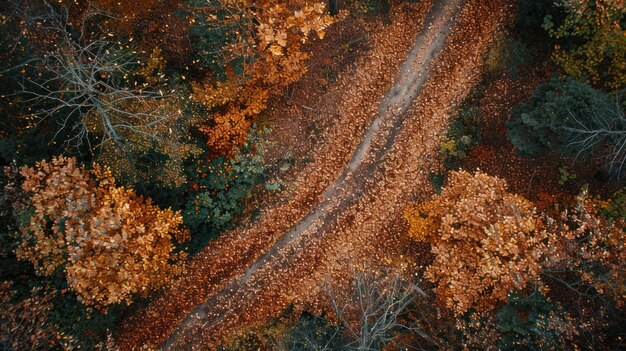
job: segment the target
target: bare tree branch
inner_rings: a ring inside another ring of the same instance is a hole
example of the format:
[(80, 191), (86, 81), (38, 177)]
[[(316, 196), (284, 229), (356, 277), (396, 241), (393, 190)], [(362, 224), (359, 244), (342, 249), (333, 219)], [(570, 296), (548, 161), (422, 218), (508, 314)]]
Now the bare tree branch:
[[(64, 141), (66, 148), (80, 148), (91, 133), (97, 133), (98, 144), (88, 146), (97, 148), (108, 142), (114, 143), (119, 150), (129, 153), (129, 145), (137, 142), (136, 138), (143, 138), (145, 142), (161, 142), (172, 121), (179, 116), (178, 112), (163, 108), (163, 103), (173, 95), (164, 93), (164, 82), (148, 83), (138, 82), (132, 71), (139, 63), (134, 52), (121, 43), (113, 43), (103, 38), (88, 40), (82, 32), (77, 36), (67, 31), (60, 17), (55, 21), (49, 21), (51, 28), (60, 38), (54, 49), (41, 58), (41, 66), (44, 70), (44, 78), (39, 81), (32, 80), (23, 82), (22, 89), (28, 98), (24, 101), (41, 107), (32, 114), (40, 118), (56, 118), (59, 128), (54, 138), (59, 136), (61, 131), (69, 132), (69, 136)], [(88, 11), (86, 17), (103, 13), (95, 8), (94, 11)], [(54, 18), (55, 13), (50, 8), (50, 17)]]
[(441, 346), (438, 342), (420, 329), (418, 325), (409, 324), (402, 318), (407, 312), (410, 306), (418, 295), (425, 297), (426, 293), (415, 284), (409, 283), (398, 276), (389, 276), (377, 278), (357, 273), (351, 288), (347, 303), (341, 303), (337, 293), (327, 288), (327, 293), (333, 309), (340, 322), (345, 328), (347, 335), (352, 341), (345, 347), (349, 350), (366, 351), (381, 350), (384, 346), (390, 343), (398, 332), (407, 331), (414, 332), (435, 346)]
[(623, 176), (624, 167), (626, 163), (626, 118), (619, 99), (618, 98), (611, 108), (599, 110), (593, 107), (588, 107), (587, 112), (588, 116), (578, 116), (569, 109), (567, 111), (573, 123), (561, 126), (561, 128), (569, 133), (570, 137), (567, 147), (576, 151), (576, 158), (586, 154), (590, 154), (598, 149), (606, 146), (609, 151), (603, 156), (608, 164), (610, 171), (614, 172), (619, 177)]

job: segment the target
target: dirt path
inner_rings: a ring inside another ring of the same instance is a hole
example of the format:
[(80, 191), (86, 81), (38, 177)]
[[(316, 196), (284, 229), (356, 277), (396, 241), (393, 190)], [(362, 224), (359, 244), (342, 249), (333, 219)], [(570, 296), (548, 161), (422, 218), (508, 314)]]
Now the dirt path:
[[(254, 223), (234, 231), (195, 258), (184, 278), (127, 325), (127, 331), (120, 336), (123, 349), (140, 349), (144, 344), (151, 348), (163, 341), (162, 348), (168, 350), (211, 349), (222, 340), (224, 334), (274, 317), (290, 305), (314, 309), (321, 284), (330, 279), (338, 284), (347, 281), (350, 269), (356, 266), (388, 265), (397, 258), (401, 229), (396, 225), (405, 205), (416, 197), (426, 197), (432, 192), (427, 178), (428, 170), (451, 115), (479, 76), (484, 52), (491, 37), (507, 11), (506, 0), (487, 0), (462, 4), (461, 0), (441, 1), (433, 10), (423, 32), (409, 45), (398, 37), (397, 52), (386, 57), (371, 57), (361, 66), (397, 63), (396, 80), (377, 82), (366, 74), (356, 74), (345, 82), (356, 86), (356, 92), (344, 89), (345, 98), (337, 108), (340, 119), (326, 134), (326, 141), (315, 155), (311, 165), (295, 176), (293, 186), (283, 194), (286, 201), (266, 210)], [(372, 71), (373, 78), (387, 79), (388, 70)], [(379, 38), (385, 45), (397, 38)], [(400, 22), (396, 31), (410, 26)], [(407, 58), (402, 65), (398, 57)]]
[[(365, 132), (365, 128), (377, 116), (378, 102), (391, 86), (403, 62), (415, 41), (415, 35), (423, 29), (426, 15), (431, 7), (430, 0), (410, 4), (412, 11), (394, 11), (390, 25), (381, 24), (367, 29), (370, 49), (367, 56), (361, 55), (354, 64), (354, 68), (342, 73), (327, 92), (321, 93), (319, 89), (308, 92), (301, 84), (312, 77), (305, 77), (297, 85), (296, 98), (318, 109), (325, 109), (335, 117), (331, 121), (308, 109), (301, 109), (297, 104), (288, 104), (280, 100), (268, 109), (268, 114), (276, 116), (273, 124), (277, 127), (272, 135), (292, 138), (290, 150), (302, 145), (309, 146), (302, 154), (309, 160), (306, 166), (290, 171), (289, 187), (278, 194), (272, 205), (262, 208), (255, 221), (230, 232), (224, 233), (194, 257), (181, 278), (148, 305), (124, 320), (116, 331), (116, 341), (122, 350), (134, 350), (158, 347), (175, 331), (175, 327), (189, 314), (192, 308), (206, 301), (208, 297), (231, 282), (232, 278), (240, 275), (255, 262), (281, 237), (320, 203), (323, 190), (340, 175)], [(325, 119), (327, 129), (317, 139), (316, 147), (310, 147), (310, 143), (301, 140), (306, 131), (300, 127), (281, 131), (282, 127), (296, 121), (319, 121)]]
[(442, 1), (433, 9), (428, 19), (428, 28), (419, 35), (413, 48), (407, 57), (393, 85), (380, 102), (377, 116), (368, 127), (362, 140), (339, 178), (324, 189), (321, 203), (285, 234), (262, 256), (247, 269), (243, 275), (236, 277), (232, 283), (192, 310), (188, 317), (181, 322), (177, 331), (170, 336), (163, 346), (164, 350), (177, 349), (187, 342), (183, 338), (187, 338), (190, 330), (206, 328), (207, 324), (216, 325), (227, 315), (219, 312), (217, 319), (207, 320), (211, 309), (219, 305), (218, 301), (236, 298), (237, 291), (247, 283), (252, 275), (262, 266), (267, 264), (270, 259), (278, 255), (281, 249), (299, 239), (303, 232), (311, 228), (314, 222), (323, 222), (333, 213), (332, 209), (342, 208), (361, 193), (360, 188), (354, 188), (355, 183), (346, 187), (346, 182), (363, 164), (367, 156), (372, 153), (372, 142), (375, 136), (383, 132), (381, 128), (383, 124), (395, 126), (399, 123), (399, 118), (411, 105), (428, 76), (432, 59), (443, 47), (454, 23), (455, 16), (460, 8), (461, 0), (450, 0), (444, 5)]

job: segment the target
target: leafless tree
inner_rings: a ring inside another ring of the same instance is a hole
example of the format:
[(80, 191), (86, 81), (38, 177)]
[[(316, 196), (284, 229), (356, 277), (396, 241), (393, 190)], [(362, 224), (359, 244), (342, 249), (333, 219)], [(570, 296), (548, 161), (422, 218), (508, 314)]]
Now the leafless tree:
[(92, 126), (92, 131), (101, 130), (100, 146), (110, 140), (125, 151), (131, 135), (139, 135), (152, 139), (159, 140), (161, 136), (156, 131), (168, 125), (168, 121), (177, 117), (177, 114), (163, 113), (158, 104), (153, 104), (151, 100), (166, 98), (162, 90), (153, 91), (149, 85), (136, 83), (130, 87), (119, 83), (133, 76), (128, 67), (137, 63), (131, 52), (123, 52), (113, 44), (103, 40), (96, 40), (84, 45), (67, 39), (58, 50), (49, 53), (44, 59), (44, 65), (51, 77), (41, 82), (32, 81), (24, 85), (24, 89), (33, 97), (27, 103), (50, 106), (35, 112), (40, 117), (64, 116), (59, 119), (59, 132), (67, 128), (71, 130), (72, 137), (64, 142), (69, 146), (80, 146), (90, 131), (88, 124), (89, 120), (84, 116), (92, 116), (101, 124)]
[(623, 175), (624, 166), (626, 163), (626, 118), (619, 99), (617, 99), (612, 108), (607, 109), (587, 108), (587, 116), (579, 116), (568, 109), (568, 113), (573, 123), (561, 127), (570, 134), (570, 139), (567, 147), (573, 150), (576, 150), (577, 156), (589, 154), (600, 148), (606, 147), (609, 151), (603, 156), (607, 162), (609, 169), (620, 177)]
[(376, 278), (362, 273), (357, 273), (345, 302), (345, 298), (339, 298), (337, 293), (327, 289), (330, 302), (338, 319), (345, 329), (347, 336), (351, 341), (346, 345), (346, 349), (350, 350), (367, 351), (380, 350), (392, 341), (397, 332), (414, 332), (435, 346), (440, 346), (437, 341), (422, 331), (419, 326), (410, 323), (402, 317), (408, 312), (410, 306), (418, 296), (426, 297), (426, 293), (415, 284), (410, 283), (396, 275)]
[(96, 24), (109, 14), (92, 6), (82, 12), (81, 23), (69, 22), (68, 6), (59, 6), (45, 1), (38, 2), (36, 11), (19, 11), (14, 14), (22, 17), (35, 16), (40, 17), (38, 32), (45, 31), (50, 37), (39, 50), (29, 78), (20, 80), (21, 90), (15, 94), (21, 105), (29, 107), (29, 114), (19, 119), (30, 122), (28, 128), (32, 128), (42, 122), (54, 128), (50, 142), (62, 145), (66, 150), (82, 153), (87, 152), (112, 169), (114, 175), (132, 183), (141, 180), (157, 181), (167, 186), (181, 184), (184, 180), (182, 163), (188, 157), (201, 151), (189, 141), (188, 129), (202, 117), (183, 118), (180, 109), (183, 97), (169, 83), (160, 69), (163, 63), (157, 51), (152, 53), (138, 52), (133, 49), (132, 38), (125, 42), (116, 41), (112, 35), (100, 31)]
[[(55, 139), (62, 132), (69, 134), (63, 141), (67, 147), (80, 147), (97, 139), (97, 145), (88, 145), (90, 150), (110, 144), (120, 151), (128, 153), (139, 144), (158, 144), (169, 137), (180, 114), (170, 103), (174, 96), (168, 91), (163, 76), (150, 79), (139, 77), (136, 72), (142, 65), (136, 52), (126, 43), (112, 42), (104, 35), (98, 36), (79, 30), (75, 31), (68, 29), (65, 16), (49, 5), (46, 25), (51, 34), (55, 35), (56, 43), (40, 60), (41, 79), (26, 80), (22, 85), (23, 94), (28, 97), (22, 102), (39, 107), (32, 112), (35, 118), (53, 118), (59, 123)], [(86, 12), (81, 29), (88, 28), (87, 22), (89, 18), (103, 13), (95, 8)], [(89, 134), (97, 134), (95, 138), (89, 138)]]

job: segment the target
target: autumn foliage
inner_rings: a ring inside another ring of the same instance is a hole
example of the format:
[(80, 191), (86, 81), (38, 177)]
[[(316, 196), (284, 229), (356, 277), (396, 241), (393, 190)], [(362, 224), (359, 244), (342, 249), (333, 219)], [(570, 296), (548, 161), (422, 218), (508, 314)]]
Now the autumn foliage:
[(13, 289), (13, 283), (9, 281), (0, 281), (0, 318), (0, 347), (4, 350), (48, 350), (57, 348), (62, 349), (61, 345), (68, 342), (65, 336), (61, 336), (57, 327), (48, 323), (47, 316), (53, 306), (50, 300), (50, 295), (46, 294), (41, 294), (41, 288), (33, 288), (25, 299), (18, 300)]
[(426, 278), (437, 284), (436, 292), (439, 299), (457, 314), (462, 314), (472, 308), (485, 311), (506, 298), (510, 290), (523, 288), (529, 280), (536, 278), (541, 270), (539, 262), (543, 247), (538, 217), (531, 203), (520, 196), (508, 193), (506, 182), (479, 171), (473, 174), (463, 171), (449, 173), (449, 181), (440, 194), (430, 201), (406, 210), (406, 216), (410, 226), (409, 235), (415, 240), (429, 243), (435, 256), (434, 262), (426, 269)]
[(103, 308), (108, 305), (130, 300), (134, 294), (147, 292), (165, 285), (177, 271), (184, 255), (175, 253), (173, 241), (182, 242), (187, 239), (188, 233), (182, 226), (182, 218), (180, 214), (168, 209), (162, 210), (134, 192), (123, 187), (116, 187), (110, 171), (97, 166), (91, 171), (77, 165), (74, 158), (55, 157), (50, 162), (42, 161), (33, 166), (21, 168), (21, 173), (24, 178), (22, 189), (27, 195), (32, 210), (27, 212), (21, 229), (22, 243), (17, 252), (19, 258), (32, 262), (40, 274), (49, 275), (61, 271), (66, 277), (70, 287), (85, 304)]
[[(415, 240), (430, 244), (434, 259), (425, 270), (425, 277), (436, 285), (434, 290), (439, 301), (458, 316), (474, 310), (487, 316), (497, 310), (502, 317), (511, 310), (512, 296), (547, 294), (546, 306), (552, 299), (566, 304), (572, 293), (575, 299), (592, 296), (606, 305), (596, 306), (592, 316), (588, 305), (593, 301), (583, 299), (575, 301), (581, 315), (562, 312), (562, 321), (547, 329), (558, 327), (556, 335), (571, 336), (584, 333), (596, 327), (586, 322), (594, 318), (609, 318), (609, 304), (622, 309), (626, 300), (626, 250), (623, 243), (626, 238), (624, 218), (617, 216), (607, 216), (606, 209), (613, 208), (614, 200), (603, 201), (584, 190), (572, 206), (553, 215), (545, 213), (539, 216), (530, 202), (522, 197), (507, 192), (507, 185), (505, 181), (478, 171), (473, 174), (463, 171), (449, 173), (449, 183), (432, 200), (406, 210), (405, 215), (409, 224), (409, 236)], [(540, 342), (553, 340), (540, 333), (534, 336)], [(579, 318), (577, 323), (571, 324), (573, 318)]]
[(615, 90), (622, 89), (626, 84), (626, 35), (624, 20), (626, 16), (626, 2), (622, 0), (569, 0), (561, 2), (567, 16), (563, 24), (553, 29), (550, 20), (545, 24), (554, 38), (574, 38), (582, 43), (573, 49), (558, 46), (554, 56), (556, 62), (570, 75), (577, 79), (588, 78), (595, 84), (603, 85)]
[(602, 201), (584, 191), (577, 198), (573, 208), (562, 212), (559, 218), (546, 220), (546, 231), (554, 238), (556, 255), (550, 256), (545, 265), (547, 270), (559, 272), (566, 271), (576, 272), (581, 281), (595, 288), (598, 293), (611, 298), (620, 306), (624, 306), (626, 299), (626, 247), (624, 243), (626, 239), (626, 224), (624, 218), (608, 218), (602, 215), (602, 211), (612, 205), (611, 201)]
[[(243, 38), (225, 49), (224, 56), (241, 58), (250, 63), (245, 65), (242, 74), (229, 73), (225, 82), (210, 82), (194, 83), (193, 88), (195, 99), (210, 108), (225, 105), (225, 112), (216, 113), (213, 125), (205, 126), (199, 129), (207, 138), (209, 146), (218, 153), (231, 156), (235, 148), (243, 143), (253, 118), (267, 107), (268, 98), (284, 87), (299, 80), (307, 71), (306, 62), (310, 55), (304, 50), (304, 45), (315, 36), (323, 38), (327, 27), (336, 20), (325, 13), (325, 3), (307, 3), (303, 1), (295, 1), (284, 3), (265, 0), (261, 1), (224, 1), (223, 6), (237, 14), (230, 17), (231, 21), (237, 21), (252, 35), (250, 39)], [(247, 18), (254, 18), (252, 22), (243, 20)]]

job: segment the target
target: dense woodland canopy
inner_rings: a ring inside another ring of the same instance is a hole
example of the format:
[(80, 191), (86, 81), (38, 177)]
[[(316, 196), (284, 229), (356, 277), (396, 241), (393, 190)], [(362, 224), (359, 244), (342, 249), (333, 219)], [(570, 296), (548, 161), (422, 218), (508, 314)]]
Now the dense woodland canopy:
[[(152, 314), (151, 303), (182, 287), (210, 248), (228, 248), (227, 233), (250, 225), (271, 205), (291, 214), (277, 196), (295, 187), (318, 187), (316, 174), (308, 184), (290, 183), (291, 175), (320, 160), (313, 157), (339, 120), (326, 105), (351, 101), (353, 93), (315, 105), (313, 101), (351, 75), (358, 63), (369, 61), (382, 72), (401, 63), (381, 58), (371, 38), (390, 28), (417, 28), (393, 20), (410, 18), (421, 21), (437, 1), (423, 0), (59, 0), (0, 0), (0, 350), (130, 350), (131, 326), (146, 315), (164, 324), (176, 317)], [(439, 141), (423, 161), (430, 184), (414, 184), (415, 193), (389, 225), (395, 259), (375, 267), (353, 267), (345, 276), (310, 288), (317, 299), (275, 311), (275, 317), (233, 329), (224, 338), (219, 350), (403, 350), (407, 349), (612, 350), (626, 348), (626, 98), (626, 2), (622, 0), (509, 0), (507, 15), (480, 61), (482, 74), (457, 106), (446, 111), (450, 118)], [(218, 260), (216, 278), (266, 244), (263, 238), (239, 237), (247, 251), (229, 252)], [(361, 138), (363, 126), (345, 126), (356, 139)], [(275, 116), (294, 107), (311, 114)], [(369, 213), (344, 214), (353, 221), (373, 216)], [(462, 41), (451, 46), (459, 57), (465, 55)], [(267, 239), (286, 224), (265, 228)], [(293, 206), (301, 207), (323, 195), (315, 194)], [(398, 175), (389, 169), (381, 184)], [(179, 294), (194, 297), (196, 290)]]

